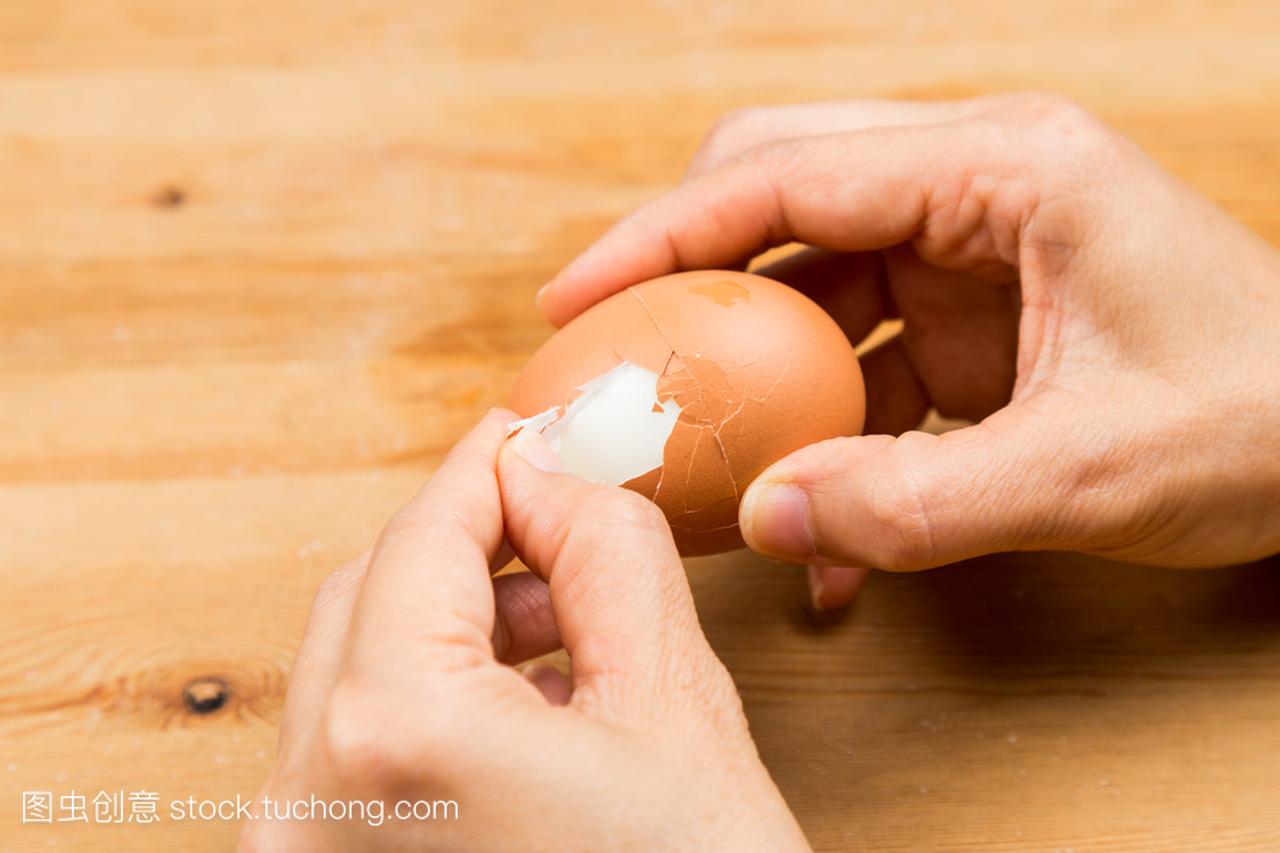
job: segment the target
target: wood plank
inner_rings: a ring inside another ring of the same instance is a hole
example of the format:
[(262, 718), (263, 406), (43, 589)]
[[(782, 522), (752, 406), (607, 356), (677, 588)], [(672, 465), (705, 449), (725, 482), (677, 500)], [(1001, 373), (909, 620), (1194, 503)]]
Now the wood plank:
[[(270, 766), (283, 691), (313, 589), (332, 568), (361, 550), (465, 427), (495, 402), (548, 331), (531, 308), (535, 288), (616, 217), (675, 183), (710, 122), (734, 106), (831, 98), (948, 97), (1025, 88), (1059, 91), (1085, 102), (1269, 239), (1280, 244), (1279, 16), (1269, 0), (1164, 3), (1049, 0), (948, 6), (916, 0), (851, 4), (544, 4), (219, 0), (48, 0), (0, 4), (0, 603), (0, 849), (227, 849), (238, 829), (228, 822), (36, 827), (17, 823), (22, 790), (158, 789), (163, 798), (252, 795)], [(916, 576), (876, 576), (849, 618), (823, 626), (804, 615), (801, 573), (746, 554), (688, 561), (703, 624), (740, 685), (761, 751), (817, 849), (1273, 849), (1279, 845), (1280, 563), (1209, 573), (1168, 573), (1064, 555), (999, 556)], [(191, 713), (182, 691), (200, 678), (222, 679), (230, 697), (214, 714)]]

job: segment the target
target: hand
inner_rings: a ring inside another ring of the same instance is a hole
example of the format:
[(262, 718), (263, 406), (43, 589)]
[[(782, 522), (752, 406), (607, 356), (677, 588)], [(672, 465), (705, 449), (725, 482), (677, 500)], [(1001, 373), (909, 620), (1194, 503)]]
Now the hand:
[[(539, 305), (559, 325), (595, 301), (630, 284), (681, 269), (740, 266), (764, 248), (795, 240), (815, 246), (762, 271), (807, 292), (828, 309), (856, 342), (886, 318), (901, 317), (902, 332), (863, 358), (868, 397), (868, 435), (818, 443), (775, 464), (747, 490), (740, 509), (740, 525), (751, 548), (787, 560), (817, 565), (816, 578), (842, 584), (828, 599), (847, 599), (860, 577), (839, 565), (913, 571), (995, 551), (1060, 549), (1164, 566), (1209, 566), (1252, 560), (1280, 551), (1280, 259), (1273, 249), (1084, 111), (1057, 98), (1023, 94), (949, 103), (868, 102), (749, 110), (722, 120), (698, 153), (683, 185), (621, 222), (545, 287)], [(915, 431), (929, 407), (979, 423), (938, 437)]]
[[(386, 822), (377, 827), (362, 819), (247, 822), (241, 844), (247, 850), (324, 850), (433, 849), (504, 850), (809, 849), (758, 757), (733, 683), (701, 633), (685, 577), (668, 529), (656, 507), (631, 493), (555, 473), (556, 461), (544, 439), (526, 431), (504, 446), (505, 425), (516, 415), (496, 410), (457, 446), (418, 496), (392, 519), (370, 555), (334, 573), (317, 595), (287, 695), (277, 764), (262, 794), (275, 802), (311, 799), (384, 803)], [(527, 680), (506, 664), (552, 651), (562, 640), (572, 659), (572, 681), (551, 668), (534, 670)], [(456, 801), (457, 820), (393, 819), (396, 802)], [(506, 540), (535, 572), (490, 577)]]

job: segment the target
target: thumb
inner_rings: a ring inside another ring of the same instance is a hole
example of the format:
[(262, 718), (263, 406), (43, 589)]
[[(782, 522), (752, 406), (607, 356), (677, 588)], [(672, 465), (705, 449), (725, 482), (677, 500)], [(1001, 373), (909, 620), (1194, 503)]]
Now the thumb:
[(690, 589), (668, 526), (659, 508), (641, 496), (620, 488), (595, 484), (563, 472), (546, 439), (526, 428), (505, 444), (499, 457), (498, 469), (507, 539), (531, 570), (547, 581), (556, 622), (565, 647), (571, 657), (574, 689), (591, 682), (611, 679), (621, 682), (611, 687), (666, 687), (663, 677), (687, 677), (689, 670), (714, 657), (699, 627)]
[(740, 525), (746, 542), (753, 550), (796, 563), (867, 566), (901, 572), (933, 567), (987, 553), (1060, 547), (1061, 517), (1066, 501), (1061, 481), (1052, 475), (1062, 464), (1057, 453), (1019, 414), (1006, 409), (980, 424), (938, 436), (920, 432), (832, 439), (803, 448), (770, 467), (748, 488), (740, 508)]

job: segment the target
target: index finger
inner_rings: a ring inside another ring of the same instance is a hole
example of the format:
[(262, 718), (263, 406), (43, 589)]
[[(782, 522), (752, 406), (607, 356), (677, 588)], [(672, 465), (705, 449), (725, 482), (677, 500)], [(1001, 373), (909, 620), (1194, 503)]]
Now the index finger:
[[(625, 218), (549, 282), (540, 295), (539, 306), (550, 321), (559, 326), (598, 301), (633, 284), (676, 271), (730, 266), (766, 249), (795, 240), (837, 251), (865, 251), (886, 248), (917, 236), (932, 213), (947, 211), (956, 216), (939, 218), (946, 230), (936, 239), (951, 240), (991, 227), (993, 214), (1019, 213), (1019, 198), (993, 212), (990, 205), (999, 178), (1016, 173), (1019, 146), (1012, 146), (995, 121), (979, 118), (932, 125), (877, 127), (854, 132), (780, 141), (759, 146), (686, 183)], [(986, 235), (974, 244), (988, 255), (1017, 242), (1018, 216), (1010, 215), (1002, 223), (1012, 234)]]
[(456, 445), (421, 491), (392, 518), (375, 545), (356, 604), (347, 643), (346, 661), (368, 671), (390, 671), (393, 678), (406, 671), (406, 657), (412, 660), (408, 671), (458, 669), (493, 661), (490, 639), (494, 620), (494, 597), (489, 565), (502, 543), (502, 512), (496, 472), (497, 456), (514, 413), (494, 409)]
[(987, 95), (968, 99), (935, 101), (881, 99), (802, 103), (740, 109), (723, 117), (714, 127), (695, 154), (686, 175), (686, 181), (710, 170), (756, 146), (774, 141), (861, 130), (874, 127), (933, 124), (977, 114), (1008, 103), (1011, 99), (1009, 95)]

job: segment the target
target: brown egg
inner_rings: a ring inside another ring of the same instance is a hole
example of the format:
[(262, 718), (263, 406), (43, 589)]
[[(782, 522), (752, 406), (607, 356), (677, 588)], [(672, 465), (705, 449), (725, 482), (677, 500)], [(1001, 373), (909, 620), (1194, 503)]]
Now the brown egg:
[(800, 292), (767, 278), (739, 272), (697, 271), (666, 276), (631, 287), (591, 307), (562, 328), (536, 352), (515, 383), (508, 405), (525, 419), (519, 427), (542, 430), (570, 471), (597, 481), (623, 485), (653, 500), (665, 513), (683, 555), (728, 551), (743, 545), (737, 525), (738, 503), (748, 484), (772, 463), (807, 444), (861, 432), (866, 402), (859, 365), (852, 346), (832, 318)]

